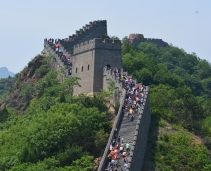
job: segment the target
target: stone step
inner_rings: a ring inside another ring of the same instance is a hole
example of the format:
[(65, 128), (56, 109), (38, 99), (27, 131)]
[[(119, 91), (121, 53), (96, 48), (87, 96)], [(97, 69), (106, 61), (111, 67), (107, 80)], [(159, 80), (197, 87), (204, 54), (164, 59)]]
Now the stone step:
[[(56, 58), (56, 59), (60, 66), (65, 66), (64, 62), (60, 59), (56, 53), (51, 47), (48, 43), (46, 44), (45, 45), (45, 46), (47, 50), (50, 54), (53, 54)], [(67, 55), (70, 55), (68, 54), (64, 48), (64, 53), (67, 53)], [(62, 46), (62, 48), (63, 48), (63, 47)]]

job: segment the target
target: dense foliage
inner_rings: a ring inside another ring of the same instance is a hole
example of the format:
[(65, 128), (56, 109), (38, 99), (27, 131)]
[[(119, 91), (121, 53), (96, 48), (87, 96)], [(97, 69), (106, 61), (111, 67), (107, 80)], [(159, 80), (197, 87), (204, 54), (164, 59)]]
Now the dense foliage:
[(0, 81), (0, 102), (9, 92), (9, 91), (14, 84), (14, 83), (16, 79), (15, 77), (10, 77), (10, 76), (7, 78), (1, 78)]
[(13, 170), (41, 170), (45, 169), (54, 170), (77, 170), (86, 171), (92, 169), (94, 156), (99, 156), (102, 148), (104, 148), (108, 138), (108, 133), (111, 128), (108, 119), (107, 108), (103, 99), (108, 93), (103, 93), (93, 98), (87, 97), (82, 95), (78, 97), (72, 97), (73, 86), (79, 86), (77, 80), (79, 79), (73, 77), (65, 80), (64, 83), (60, 83), (57, 77), (57, 72), (49, 72), (45, 77), (37, 82), (35, 87), (25, 86), (21, 92), (29, 97), (32, 92), (31, 88), (37, 91), (37, 97), (30, 101), (29, 107), (27, 109), (24, 116), (18, 116), (5, 108), (0, 111), (0, 115), (4, 117), (4, 121), (0, 123), (0, 170), (4, 170), (8, 169)]
[(157, 152), (156, 150), (155, 156), (156, 166), (155, 170), (171, 171), (176, 170), (185, 170), (198, 171), (200, 170), (207, 171), (211, 170), (211, 163), (208, 150), (207, 151), (206, 147), (200, 144), (195, 144), (194, 141), (191, 136), (187, 133), (183, 131), (179, 131), (178, 133), (167, 135), (169, 134), (164, 134), (160, 137), (159, 141), (157, 141), (155, 145)]
[[(183, 50), (171, 45), (167, 47), (160, 47), (151, 43), (141, 43), (135, 48), (124, 39), (122, 47), (124, 69), (134, 76), (138, 81), (150, 86), (150, 104), (152, 117), (158, 117), (163, 119), (172, 124), (180, 125), (184, 128), (198, 135), (202, 136), (205, 144), (210, 148), (211, 140), (211, 110), (210, 106), (211, 98), (211, 89), (210, 85), (211, 77), (211, 67), (208, 62), (197, 57), (195, 53), (188, 54)], [(172, 158), (169, 154), (174, 154), (174, 158), (179, 158), (181, 146), (175, 146), (170, 144), (170, 142), (166, 142), (165, 146), (165, 151), (161, 152), (155, 153), (153, 157), (156, 165), (162, 170), (161, 168), (167, 168), (166, 170), (203, 170), (202, 164), (200, 160), (196, 160), (195, 164), (191, 165), (186, 168), (187, 163), (193, 162), (194, 158), (185, 157), (182, 164), (176, 161), (169, 166), (169, 163)], [(196, 148), (189, 147), (188, 156), (197, 151), (198, 155), (204, 155), (208, 156), (208, 152), (206, 148), (203, 145)], [(210, 164), (210, 159), (206, 156), (203, 160)], [(163, 160), (163, 156), (170, 157), (168, 160)], [(177, 168), (177, 164), (181, 169)], [(196, 169), (196, 165), (200, 166)], [(171, 139), (172, 135), (168, 138)], [(189, 146), (187, 143), (185, 146)], [(158, 146), (159, 148), (159, 141)]]

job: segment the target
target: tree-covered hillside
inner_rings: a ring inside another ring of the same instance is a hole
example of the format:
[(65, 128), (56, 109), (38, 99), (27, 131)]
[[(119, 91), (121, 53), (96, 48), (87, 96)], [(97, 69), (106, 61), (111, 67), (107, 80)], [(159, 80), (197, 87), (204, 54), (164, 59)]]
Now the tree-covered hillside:
[[(17, 111), (12, 108), (3, 106), (3, 108), (0, 112), (0, 170), (12, 170), (16, 171), (31, 170), (37, 171), (46, 170), (56, 170), (85, 171), (92, 170), (94, 166), (94, 158), (101, 156), (108, 139), (108, 134), (111, 130), (110, 115), (106, 106), (106, 102), (103, 98), (110, 96), (110, 93), (103, 92), (93, 98), (84, 96), (83, 95), (75, 97), (72, 96), (73, 86), (79, 86), (77, 80), (79, 79), (73, 77), (66, 79), (62, 84), (58, 79), (61, 73), (53, 71), (42, 74), (42, 77), (35, 77), (42, 66), (47, 64), (45, 63), (35, 68), (31, 76), (34, 79), (27, 78), (29, 79), (23, 78), (23, 73), (19, 73), (17, 80), (18, 80), (12, 90), (16, 89), (16, 96), (27, 102), (28, 106), (24, 111)], [(33, 62), (44, 59), (40, 57), (32, 61), (28, 64), (34, 66)], [(36, 79), (37, 81), (32, 83), (31, 81)], [(25, 71), (32, 71), (26, 68)], [(26, 82), (21, 81), (26, 80)]]
[[(91, 98), (81, 95), (76, 97), (72, 96), (73, 86), (80, 86), (77, 81), (79, 78), (69, 78), (61, 83), (60, 78), (63, 72), (55, 72), (50, 71), (49, 61), (51, 57), (38, 56), (31, 61), (28, 65), (17, 77), (16, 83), (11, 89), (5, 105), (1, 105), (0, 116), (0, 170), (25, 171), (61, 170), (64, 171), (88, 171), (93, 169), (94, 165), (94, 158), (101, 156), (107, 142), (109, 133), (111, 129), (111, 120), (113, 119), (109, 113), (104, 98), (110, 96), (111, 92), (104, 92)], [(146, 156), (144, 170), (197, 170), (211, 170), (211, 163), (209, 150), (211, 146), (211, 69), (210, 65), (206, 60), (202, 60), (194, 54), (188, 54), (183, 50), (173, 46), (170, 46), (162, 48), (156, 45), (149, 43), (141, 43), (138, 47), (134, 47), (124, 40), (122, 46), (123, 61), (124, 69), (134, 76), (138, 81), (150, 86), (150, 102), (152, 118), (152, 122), (149, 135), (148, 147)]]
[(8, 94), (10, 89), (11, 89), (15, 82), (16, 78), (10, 77), (6, 78), (4, 78), (0, 79), (0, 101), (2, 101)]
[[(152, 118), (151, 134), (154, 134), (158, 125), (162, 126), (166, 124), (172, 125), (180, 130), (184, 128), (189, 131), (201, 137), (203, 142), (209, 150), (211, 143), (211, 83), (211, 69), (210, 65), (206, 60), (202, 60), (194, 53), (188, 54), (183, 50), (171, 45), (167, 47), (160, 47), (151, 43), (142, 43), (135, 47), (128, 43), (127, 39), (124, 38), (122, 48), (124, 69), (134, 76), (138, 81), (150, 86), (150, 103)], [(152, 168), (156, 170), (210, 170), (211, 164), (208, 150), (201, 145), (196, 147), (200, 150), (194, 152), (194, 147), (192, 141), (184, 129), (182, 135), (180, 131), (170, 131), (176, 135), (171, 138), (172, 134), (159, 135), (159, 130), (156, 135), (148, 140), (151, 145), (150, 160), (152, 160)], [(176, 140), (180, 137), (185, 137), (184, 141)], [(190, 149), (186, 153), (182, 153), (181, 150)], [(194, 153), (198, 155), (194, 157), (189, 157)], [(179, 155), (183, 155), (182, 163)], [(179, 160), (174, 161), (173, 157)], [(203, 158), (198, 157), (203, 154)]]

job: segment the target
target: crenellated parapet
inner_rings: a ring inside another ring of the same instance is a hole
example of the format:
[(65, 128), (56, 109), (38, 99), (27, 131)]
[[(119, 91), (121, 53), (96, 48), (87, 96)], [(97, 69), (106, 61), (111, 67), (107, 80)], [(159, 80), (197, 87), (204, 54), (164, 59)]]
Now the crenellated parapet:
[(113, 50), (121, 50), (121, 41), (119, 40), (104, 39), (100, 38), (94, 38), (96, 39), (86, 41), (78, 44), (74, 46), (73, 53), (74, 55), (80, 53), (90, 50), (94, 49), (98, 49)]
[(90, 40), (91, 39), (101, 37), (105, 35), (107, 35), (107, 21), (105, 20), (100, 20), (92, 22), (91, 22), (88, 24), (87, 24), (78, 30), (76, 30), (75, 34), (71, 34), (73, 35), (68, 37), (69, 38), (59, 40), (59, 43), (64, 46), (65, 49), (69, 52), (73, 52), (73, 46), (79, 43)]
[(128, 38), (128, 41), (135, 46), (136, 46), (142, 42), (150, 42), (155, 44), (161, 47), (165, 47), (168, 46), (168, 43), (163, 41), (162, 39), (148, 38), (144, 38), (144, 35), (142, 34), (137, 34), (133, 33), (135, 34), (130, 34)]
[(165, 47), (168, 46), (168, 43), (163, 41), (162, 39), (148, 38), (144, 38), (145, 43), (146, 42), (150, 42), (156, 44), (161, 47)]

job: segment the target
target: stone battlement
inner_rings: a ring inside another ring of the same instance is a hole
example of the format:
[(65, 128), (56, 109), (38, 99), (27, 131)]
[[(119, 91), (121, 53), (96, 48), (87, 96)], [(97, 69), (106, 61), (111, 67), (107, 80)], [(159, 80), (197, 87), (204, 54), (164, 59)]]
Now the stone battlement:
[(107, 21), (105, 20), (97, 20), (99, 21), (90, 22), (81, 28), (81, 29), (78, 30), (77, 29), (75, 34), (73, 34), (67, 38), (59, 40), (59, 43), (69, 52), (73, 52), (73, 49), (74, 45), (78, 44), (82, 42), (88, 41), (88, 40), (101, 37), (105, 35), (107, 35)]
[(162, 39), (148, 38), (144, 38), (145, 43), (146, 42), (150, 42), (158, 45), (159, 46), (164, 47), (168, 46), (168, 43), (162, 40)]
[(83, 52), (94, 49), (102, 49), (117, 50), (121, 50), (121, 41), (119, 40), (104, 39), (100, 38), (94, 38), (96, 39), (86, 41), (78, 44), (74, 46), (73, 53), (74, 54), (80, 53)]
[(89, 34), (91, 33), (89, 32), (95, 31), (97, 28), (102, 27), (106, 27), (107, 25), (107, 24), (106, 20), (100, 20), (92, 22), (91, 22), (88, 24), (87, 24), (80, 29), (75, 31), (77, 32), (71, 36), (68, 37), (70, 38), (74, 38), (71, 40), (70, 39), (67, 41), (71, 41), (70, 42), (76, 40), (78, 36), (79, 37), (83, 37)]
[(139, 43), (144, 42), (150, 42), (158, 45), (159, 46), (164, 47), (168, 46), (168, 43), (163, 41), (162, 39), (148, 38), (144, 38), (144, 35), (142, 34), (137, 34), (133, 33), (135, 34), (130, 34), (128, 38), (129, 42), (135, 46), (137, 46)]

